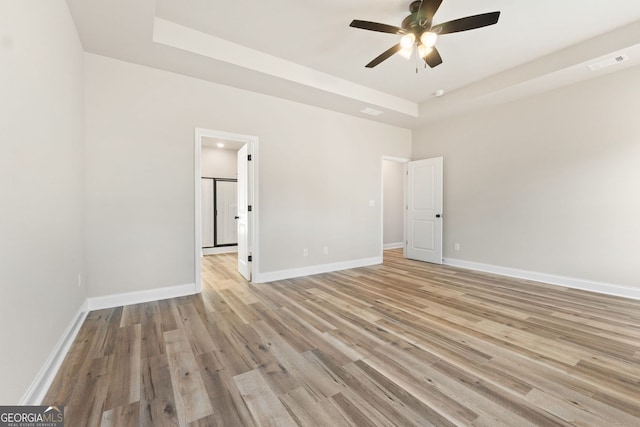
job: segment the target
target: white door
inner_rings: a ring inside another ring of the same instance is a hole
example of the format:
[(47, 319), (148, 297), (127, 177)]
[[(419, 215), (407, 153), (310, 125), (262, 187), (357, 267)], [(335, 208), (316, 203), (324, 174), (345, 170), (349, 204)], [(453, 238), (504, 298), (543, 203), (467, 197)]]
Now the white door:
[(251, 264), (248, 257), (251, 255), (250, 226), (250, 215), (251, 196), (248, 185), (250, 181), (250, 171), (248, 158), (249, 152), (249, 144), (245, 144), (238, 152), (237, 159), (237, 170), (238, 174), (237, 179), (237, 232), (238, 254), (238, 270), (243, 277), (249, 281), (251, 280)]
[(443, 196), (443, 157), (410, 162), (407, 163), (407, 226), (406, 230), (407, 236), (405, 257), (412, 259), (433, 263), (442, 264), (442, 218)]

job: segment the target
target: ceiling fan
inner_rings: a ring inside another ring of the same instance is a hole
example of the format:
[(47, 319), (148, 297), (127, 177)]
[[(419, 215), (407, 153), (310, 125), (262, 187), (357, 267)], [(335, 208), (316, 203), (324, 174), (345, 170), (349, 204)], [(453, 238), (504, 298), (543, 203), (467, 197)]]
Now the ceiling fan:
[(373, 68), (397, 53), (408, 59), (416, 46), (419, 57), (431, 68), (438, 66), (443, 62), (435, 44), (439, 36), (452, 33), (471, 30), (492, 25), (497, 23), (500, 15), (499, 11), (465, 17), (439, 24), (433, 25), (432, 20), (443, 0), (418, 0), (411, 3), (409, 9), (411, 14), (403, 20), (400, 27), (370, 21), (352, 20), (350, 27), (392, 34), (402, 35), (400, 42), (384, 52), (367, 64), (366, 68)]

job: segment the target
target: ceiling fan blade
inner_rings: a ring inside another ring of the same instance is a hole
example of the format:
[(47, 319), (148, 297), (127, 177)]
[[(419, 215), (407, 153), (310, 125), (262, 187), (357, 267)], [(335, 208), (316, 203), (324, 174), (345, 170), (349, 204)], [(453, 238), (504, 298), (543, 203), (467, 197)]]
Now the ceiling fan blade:
[(431, 29), (431, 31), (440, 34), (440, 35), (476, 29), (492, 25), (497, 23), (500, 15), (500, 11), (482, 14), (481, 14), (458, 19), (435, 25)]
[(404, 34), (407, 32), (403, 29), (395, 26), (379, 23), (367, 21), (357, 20), (353, 20), (350, 25), (350, 27), (358, 28), (367, 30), (393, 34)]
[(433, 68), (439, 65), (443, 62), (438, 50), (434, 46), (429, 54), (424, 58), (425, 62), (429, 65), (429, 67)]
[(368, 68), (372, 68), (378, 65), (382, 62), (389, 58), (396, 53), (401, 49), (401, 47), (400, 42), (392, 47), (381, 54), (365, 66)]
[(418, 11), (418, 15), (422, 18), (426, 19), (428, 22), (432, 21), (433, 17), (439, 8), (443, 0), (422, 0), (421, 6)]

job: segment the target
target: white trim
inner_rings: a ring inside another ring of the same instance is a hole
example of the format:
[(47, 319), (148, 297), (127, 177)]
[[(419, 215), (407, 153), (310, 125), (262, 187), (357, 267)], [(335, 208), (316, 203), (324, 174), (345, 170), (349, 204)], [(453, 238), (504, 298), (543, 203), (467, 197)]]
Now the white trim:
[(229, 247), (225, 247), (203, 248), (202, 250), (202, 254), (203, 256), (210, 255), (222, 254), (231, 253), (237, 253), (237, 246), (230, 246)]
[(392, 161), (402, 163), (406, 163), (412, 160), (408, 158), (389, 156), (383, 155), (382, 158), (382, 160)]
[(194, 224), (195, 242), (194, 265), (194, 279), (197, 292), (201, 290), (201, 270), (202, 244), (202, 194), (201, 183), (202, 179), (201, 164), (202, 138), (207, 131), (196, 127), (194, 135), (194, 212)]
[(254, 71), (318, 90), (338, 95), (386, 109), (415, 118), (420, 118), (420, 108), (418, 103), (365, 86), (274, 56), (181, 25), (155, 16), (153, 22), (152, 40), (157, 43), (186, 51)]
[(201, 229), (201, 163), (202, 137), (208, 137), (248, 143), (252, 160), (249, 166), (251, 170), (250, 177), (250, 184), (252, 199), (252, 213), (249, 218), (250, 224), (250, 252), (253, 261), (251, 266), (252, 276), (259, 273), (259, 232), (258, 228), (259, 202), (258, 198), (259, 192), (258, 166), (259, 162), (258, 147), (259, 139), (255, 136), (239, 134), (202, 128), (195, 128), (194, 137), (194, 197), (195, 203), (194, 222), (195, 243), (194, 252), (194, 273), (196, 293), (201, 292), (202, 288), (201, 279), (201, 259), (203, 255)]
[(259, 221), (258, 221), (260, 209), (259, 194), (259, 141), (258, 137), (249, 137), (251, 146), (250, 154), (252, 155), (252, 160), (249, 166), (251, 173), (251, 184), (250, 186), (253, 209), (249, 219), (251, 223), (251, 233), (250, 238), (251, 246), (250, 246), (252, 258), (251, 268), (252, 276), (252, 282), (254, 282), (253, 276), (259, 274), (259, 264), (260, 260), (259, 253)]
[(42, 367), (18, 404), (22, 406), (27, 405), (40, 405), (53, 381), (57, 373), (80, 329), (89, 311), (86, 299), (80, 307), (65, 330)]
[(341, 262), (304, 267), (257, 274), (254, 277), (254, 283), (263, 283), (276, 281), (311, 275), (331, 272), (374, 265), (382, 264), (382, 257), (374, 257), (370, 258), (367, 258)]
[(399, 243), (395, 243), (385, 244), (383, 245), (383, 249), (386, 250), (395, 249), (404, 248), (404, 242), (397, 242)]
[(444, 258), (443, 262), (447, 265), (467, 269), (492, 273), (494, 274), (517, 278), (541, 282), (560, 286), (588, 291), (640, 300), (640, 289), (632, 288), (620, 285), (574, 278), (511, 268), (449, 258)]
[(104, 309), (148, 302), (190, 295), (197, 294), (199, 291), (194, 283), (189, 284), (165, 287), (147, 290), (93, 297), (87, 299), (88, 308), (90, 311), (95, 310)]

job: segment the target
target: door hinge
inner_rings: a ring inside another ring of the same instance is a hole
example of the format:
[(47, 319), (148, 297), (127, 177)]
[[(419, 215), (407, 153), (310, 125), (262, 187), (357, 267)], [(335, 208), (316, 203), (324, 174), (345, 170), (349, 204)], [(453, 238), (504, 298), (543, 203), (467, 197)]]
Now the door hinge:
[(248, 205), (248, 212), (252, 212), (252, 205)]
[(247, 159), (248, 161), (252, 161), (252, 156), (253, 155), (249, 154)]
[(248, 262), (252, 262), (252, 257), (250, 254), (248, 257)]

